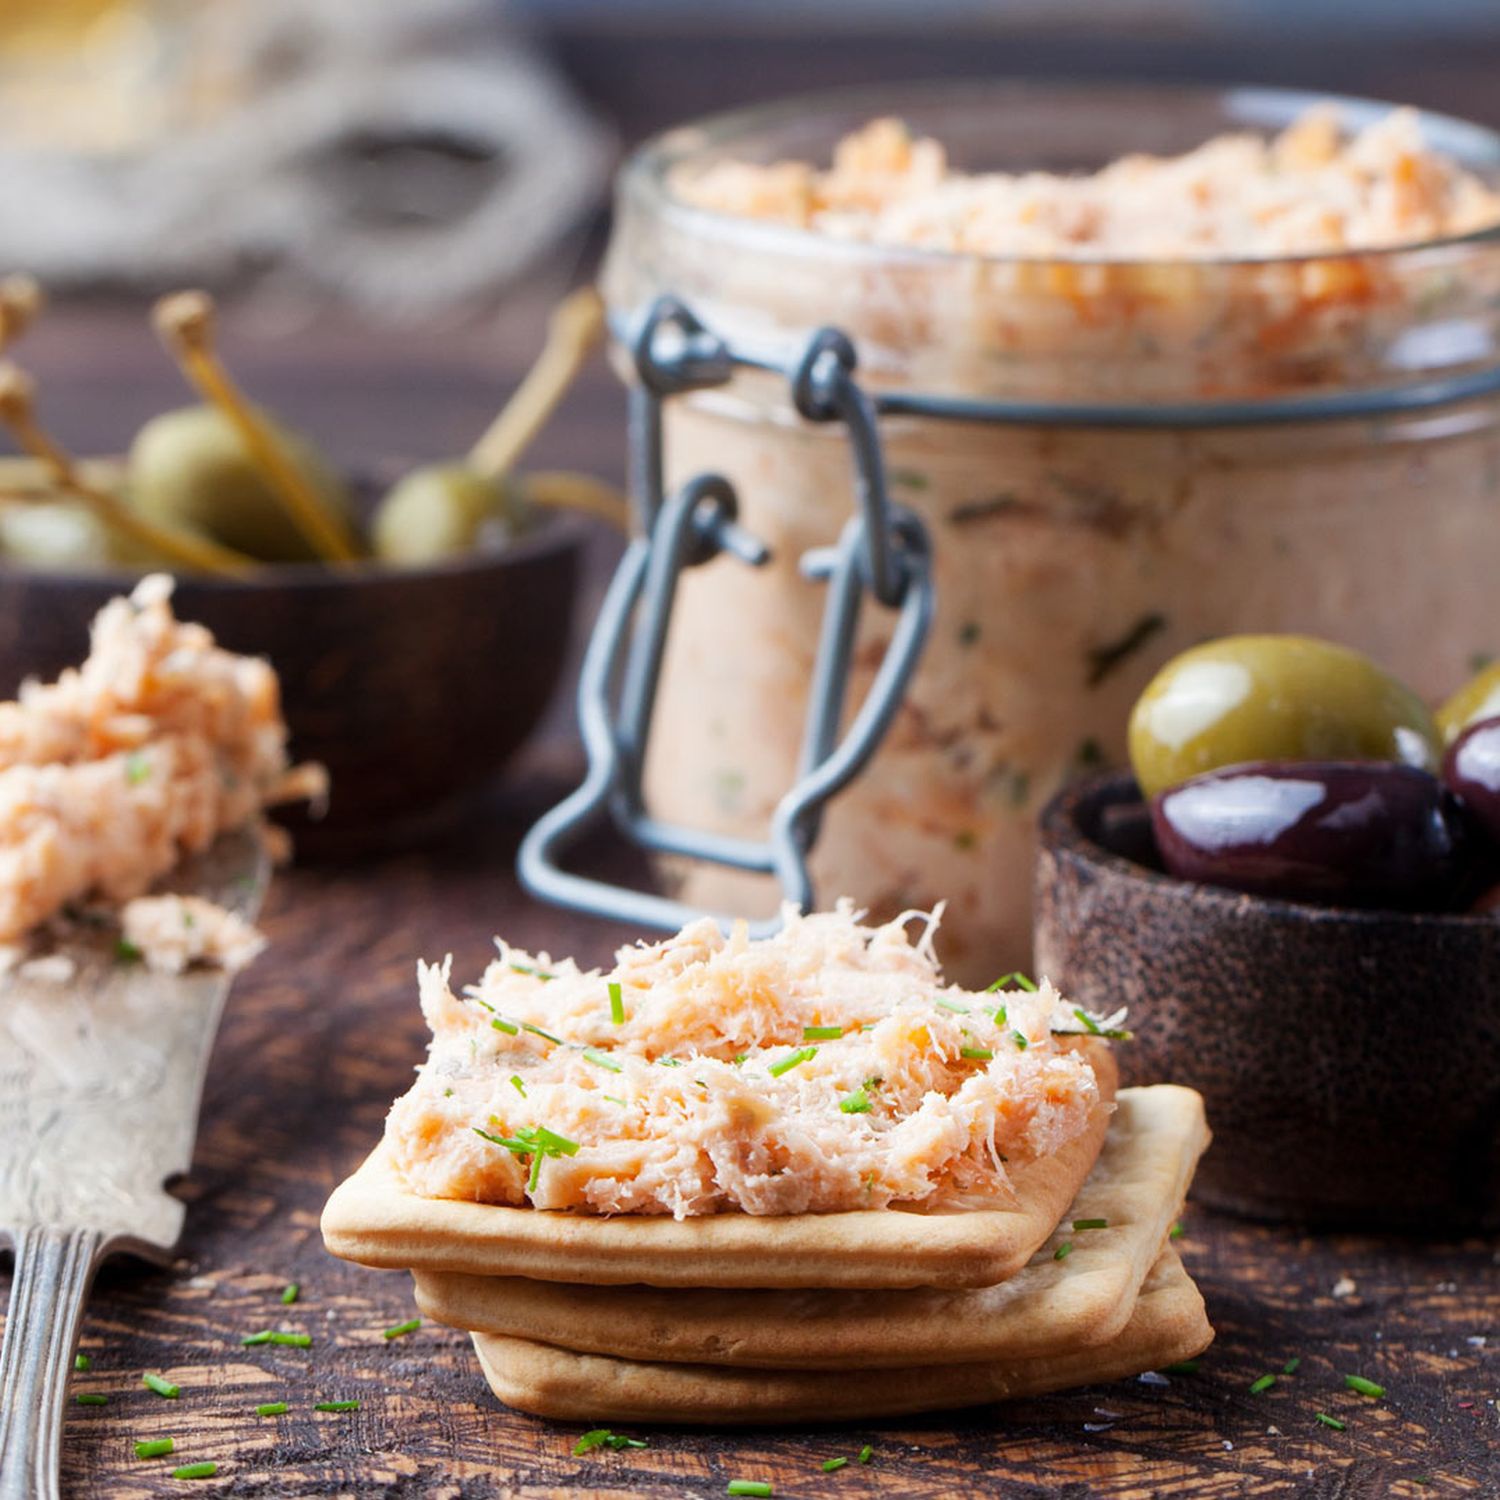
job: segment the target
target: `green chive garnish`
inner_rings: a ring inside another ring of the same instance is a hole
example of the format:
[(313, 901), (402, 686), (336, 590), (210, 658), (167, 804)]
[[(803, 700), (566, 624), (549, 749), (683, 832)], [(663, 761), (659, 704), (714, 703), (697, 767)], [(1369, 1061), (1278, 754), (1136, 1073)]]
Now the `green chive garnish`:
[(848, 1464), (849, 1460), (847, 1457), (836, 1457), (824, 1461), (821, 1465), (821, 1470), (826, 1473), (835, 1472)]
[(139, 785), (150, 777), (151, 769), (148, 760), (139, 752), (132, 752), (126, 759), (125, 766), (127, 783), (132, 786)]
[(135, 1454), (138, 1459), (149, 1459), (162, 1457), (171, 1454), (174, 1450), (175, 1444), (173, 1439), (169, 1437), (160, 1439), (139, 1441), (135, 1442), (134, 1447)]
[(283, 1305), (291, 1305), (296, 1303), (300, 1296), (300, 1283), (290, 1283), (283, 1290), (280, 1296), (280, 1300)]
[(74, 1365), (75, 1371), (86, 1372), (92, 1368), (92, 1361), (89, 1355), (80, 1353), (75, 1356)]
[(495, 1029), (508, 1035), (518, 1035), (520, 1028), (516, 1025), (499, 1017), (492, 1017), (490, 1024)]
[(617, 1451), (628, 1448), (641, 1449), (649, 1446), (649, 1441), (615, 1434), (609, 1429), (594, 1429), (582, 1435), (575, 1445), (573, 1452), (575, 1456), (581, 1456), (598, 1447), (607, 1446)]
[(859, 1114), (871, 1112), (872, 1104), (863, 1085), (856, 1090), (840, 1099), (839, 1104), (840, 1111), (846, 1114)]
[(683, 1066), (682, 1062), (674, 1057), (669, 1056), (658, 1059), (658, 1065), (672, 1067), (679, 1067)]
[(623, 1071), (622, 1065), (612, 1057), (594, 1048), (585, 1048), (582, 1053), (584, 1058), (595, 1065), (618, 1074)]
[(998, 978), (987, 987), (987, 992), (993, 993), (1007, 989), (1013, 984), (1017, 987), (1028, 992), (1036, 992), (1038, 987), (1028, 976), (1019, 971), (1015, 971)]
[(1185, 1234), (1185, 1229), (1180, 1220), (1173, 1224), (1169, 1233), (1169, 1239), (1174, 1241), (1182, 1238)]
[(333, 1413), (340, 1413), (360, 1410), (360, 1400), (329, 1401), (315, 1402), (313, 1409), (318, 1412)]
[(601, 1095), (606, 1101), (614, 1103), (621, 1107), (628, 1107), (627, 1101), (621, 1097), (609, 1095)]
[(861, 1464), (866, 1464), (870, 1463), (874, 1452), (872, 1445), (867, 1444), (861, 1448), (857, 1456), (857, 1461)]
[(960, 1049), (960, 1057), (971, 1060), (988, 1061), (993, 1059), (994, 1054), (992, 1050), (988, 1048), (971, 1046), (965, 1046)]
[(149, 1372), (143, 1375), (142, 1380), (144, 1386), (158, 1395), (166, 1399), (177, 1399), (180, 1395), (180, 1387), (169, 1382), (159, 1375)]
[(1029, 1040), (1024, 1034), (1017, 1030), (1012, 1032), (1012, 1038), (1018, 1050), (1025, 1051), (1029, 1046)]
[(608, 985), (608, 992), (612, 1024), (618, 1025), (623, 1024), (626, 1018), (623, 1002), (622, 984), (611, 981)]
[(1362, 1395), (1377, 1399), (1384, 1397), (1386, 1393), (1385, 1387), (1358, 1375), (1351, 1375), (1344, 1376), (1344, 1385), (1350, 1390)]
[(414, 1318), (405, 1322), (386, 1328), (383, 1332), (383, 1338), (388, 1341), (411, 1333), (421, 1328), (421, 1318)]
[(1064, 1260), (1071, 1254), (1073, 1247), (1071, 1242), (1063, 1242), (1054, 1253), (1054, 1259), (1058, 1261)]
[(101, 1394), (87, 1393), (80, 1393), (75, 1395), (75, 1404), (86, 1406), (102, 1406), (107, 1404), (107, 1397)]
[(247, 1347), (270, 1344), (272, 1337), (272, 1331), (268, 1329), (243, 1337), (241, 1341), (243, 1347)]
[(1163, 1366), (1163, 1373), (1182, 1375), (1188, 1375), (1196, 1373), (1200, 1367), (1200, 1362), (1195, 1359), (1187, 1359)]
[(939, 998), (933, 1001), (936, 1006), (952, 1013), (964, 1015), (970, 1014), (971, 1008)]
[(115, 955), (118, 961), (125, 963), (139, 962), (143, 956), (142, 951), (138, 945), (126, 938), (122, 937), (116, 941), (115, 950)]
[(1348, 1426), (1345, 1422), (1324, 1412), (1315, 1412), (1315, 1418), (1319, 1423), (1338, 1431), (1345, 1431)]
[(1294, 1375), (1300, 1366), (1301, 1361), (1301, 1357), (1293, 1357), (1287, 1361), (1283, 1367), (1282, 1373), (1286, 1375)]
[(509, 1081), (523, 1099), (527, 1097), (526, 1091), (522, 1080), (518, 1074), (512, 1074)]
[(286, 1414), (289, 1409), (288, 1404), (284, 1401), (280, 1401), (257, 1405), (254, 1410), (259, 1417), (268, 1417)]
[(726, 1493), (731, 1496), (758, 1497), (769, 1497), (773, 1495), (773, 1485), (767, 1481), (735, 1479), (729, 1481), (726, 1488)]
[(1104, 1229), (1108, 1227), (1109, 1221), (1103, 1217), (1097, 1218), (1075, 1219), (1072, 1223), (1073, 1231)]
[(551, 981), (557, 977), (553, 974), (528, 965), (511, 962), (508, 966), (512, 971), (538, 978), (544, 982)]
[(181, 1480), (190, 1480), (214, 1477), (217, 1473), (217, 1463), (209, 1461), (191, 1464), (172, 1470), (171, 1478)]
[(1268, 1373), (1255, 1380), (1249, 1387), (1249, 1393), (1253, 1395), (1261, 1394), (1275, 1385), (1277, 1378), (1275, 1374)]
[(808, 1041), (834, 1040), (842, 1038), (843, 1030), (841, 1026), (831, 1025), (833, 1026), (803, 1026), (803, 1040)]
[(1081, 1007), (1074, 1007), (1073, 1014), (1083, 1025), (1089, 1034), (1097, 1036), (1102, 1035), (1101, 1029), (1091, 1015)]
[(280, 1331), (272, 1331), (269, 1342), (274, 1345), (301, 1348), (310, 1348), (313, 1340), (309, 1334)]
[(817, 1054), (817, 1047), (804, 1047), (791, 1053), (769, 1066), (768, 1070), (771, 1076), (779, 1077), (801, 1064), (814, 1058)]
[(522, 1030), (538, 1036), (556, 1045), (562, 1045), (562, 1040), (536, 1026), (529, 1023), (522, 1023)]

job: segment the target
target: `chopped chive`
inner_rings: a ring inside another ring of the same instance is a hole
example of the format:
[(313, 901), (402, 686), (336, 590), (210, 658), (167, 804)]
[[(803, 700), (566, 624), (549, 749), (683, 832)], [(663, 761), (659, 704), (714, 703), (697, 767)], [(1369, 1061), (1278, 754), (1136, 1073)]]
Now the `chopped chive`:
[(333, 1413), (351, 1412), (359, 1410), (361, 1404), (359, 1400), (327, 1401), (315, 1402), (313, 1409), (318, 1412)]
[(642, 1449), (649, 1446), (649, 1441), (616, 1434), (609, 1429), (593, 1429), (582, 1435), (576, 1443), (573, 1451), (575, 1456), (581, 1456), (597, 1447), (607, 1446), (617, 1451), (628, 1448), (635, 1449)]
[(612, 1023), (616, 1025), (624, 1024), (626, 1018), (624, 1009), (622, 985), (618, 982), (611, 981), (608, 985), (608, 991), (611, 1019)]
[(243, 1347), (248, 1347), (269, 1344), (272, 1340), (272, 1330), (267, 1329), (242, 1337), (241, 1343)]
[(680, 1068), (683, 1060), (679, 1057), (659, 1057), (656, 1059), (658, 1067), (669, 1068)]
[(289, 1283), (280, 1294), (280, 1300), (283, 1305), (294, 1305), (300, 1298), (300, 1283)]
[(748, 1051), (742, 1051), (734, 1056), (731, 1060), (732, 1064), (737, 1067), (743, 1064), (748, 1057)]
[(965, 1046), (960, 1049), (960, 1057), (969, 1060), (989, 1061), (993, 1059), (994, 1054), (992, 1049), (983, 1047)]
[(1025, 1051), (1029, 1046), (1029, 1040), (1024, 1034), (1017, 1030), (1012, 1030), (1012, 1038), (1018, 1050)]
[(1169, 1364), (1162, 1367), (1163, 1373), (1182, 1375), (1188, 1375), (1196, 1373), (1200, 1367), (1200, 1362), (1196, 1359), (1188, 1359)]
[(269, 1341), (271, 1344), (288, 1347), (309, 1348), (312, 1344), (312, 1337), (305, 1333), (298, 1333), (282, 1331), (272, 1331)]
[(1080, 1007), (1073, 1007), (1073, 1014), (1083, 1025), (1085, 1029), (1090, 1035), (1099, 1036), (1103, 1034), (1097, 1022), (1087, 1011)]
[(582, 1055), (588, 1061), (595, 1065), (612, 1072), (619, 1073), (623, 1071), (622, 1065), (618, 1061), (604, 1053), (594, 1048), (585, 1048)]
[(508, 966), (513, 972), (535, 977), (544, 982), (555, 980), (556, 975), (539, 969), (535, 967), (514, 962), (510, 962)]
[(1272, 1373), (1268, 1373), (1255, 1380), (1249, 1387), (1249, 1393), (1253, 1395), (1261, 1394), (1275, 1385), (1278, 1377)]
[(993, 981), (987, 988), (987, 992), (992, 993), (1004, 990), (1013, 984), (1020, 989), (1033, 993), (1037, 992), (1038, 986), (1025, 974), (1019, 971), (1013, 971)]
[(523, 1083), (519, 1075), (512, 1074), (509, 1081), (523, 1099), (527, 1097), (526, 1091)]
[(414, 1318), (405, 1322), (386, 1328), (381, 1336), (388, 1341), (404, 1336), (418, 1330), (421, 1326), (421, 1318)]
[(139, 1441), (135, 1442), (134, 1447), (135, 1454), (138, 1459), (149, 1459), (167, 1456), (174, 1451), (175, 1444), (173, 1439), (169, 1437), (159, 1439)]
[(1063, 1242), (1057, 1249), (1054, 1254), (1054, 1259), (1058, 1261), (1064, 1260), (1071, 1254), (1073, 1247), (1071, 1242)]
[(145, 1388), (166, 1399), (177, 1399), (180, 1395), (180, 1387), (166, 1380), (158, 1374), (148, 1372), (143, 1375), (142, 1382)]
[(1075, 1219), (1072, 1223), (1073, 1231), (1104, 1229), (1109, 1227), (1109, 1222), (1107, 1218), (1095, 1218)]
[(871, 1112), (872, 1106), (864, 1085), (839, 1100), (839, 1108), (842, 1113), (849, 1114), (859, 1114)]
[(479, 1127), (471, 1127), (475, 1133), (487, 1141), (493, 1144), (514, 1152), (524, 1152), (524, 1148), (518, 1141), (498, 1136)]
[(107, 1404), (107, 1398), (104, 1394), (88, 1393), (79, 1393), (75, 1395), (75, 1404), (86, 1406), (102, 1406)]
[(771, 1076), (779, 1077), (801, 1064), (814, 1058), (817, 1054), (817, 1047), (804, 1047), (789, 1054), (769, 1066), (768, 1070)]
[(843, 1027), (835, 1025), (831, 1026), (803, 1026), (803, 1040), (808, 1041), (833, 1040), (840, 1039), (843, 1034)]
[(289, 1409), (288, 1403), (284, 1401), (260, 1404), (254, 1408), (258, 1417), (270, 1417), (286, 1414)]
[(115, 947), (115, 955), (118, 961), (125, 963), (139, 962), (143, 958), (143, 953), (140, 947), (129, 939), (122, 937), (117, 940)]
[(1348, 1425), (1342, 1420), (1320, 1411), (1315, 1413), (1315, 1420), (1324, 1425), (1338, 1431), (1345, 1431)]
[(92, 1367), (92, 1359), (86, 1354), (80, 1353), (75, 1356), (74, 1365), (74, 1370), (80, 1372), (88, 1372)]
[(150, 765), (144, 755), (139, 752), (132, 752), (126, 759), (125, 766), (127, 783), (132, 786), (139, 785), (150, 778), (151, 770)]
[(1284, 1364), (1282, 1373), (1286, 1375), (1294, 1375), (1300, 1366), (1301, 1361), (1301, 1357), (1293, 1357)]
[(993, 1020), (997, 1026), (1004, 1027), (1008, 1025), (1008, 1011), (1006, 1006), (1002, 1004), (996, 1008), (992, 1014)]
[(178, 1468), (172, 1471), (171, 1477), (180, 1480), (191, 1480), (215, 1477), (219, 1468), (214, 1461), (195, 1463)]
[(869, 1464), (872, 1459), (874, 1451), (872, 1445), (867, 1444), (862, 1447), (857, 1456), (857, 1461), (861, 1464)]
[(836, 1457), (824, 1461), (820, 1466), (822, 1471), (826, 1473), (835, 1472), (848, 1464), (850, 1460), (846, 1457)]
[(628, 1107), (627, 1101), (617, 1096), (607, 1095), (601, 1095), (606, 1101), (614, 1103), (621, 1107)]
[(1169, 1239), (1174, 1241), (1183, 1238), (1186, 1231), (1181, 1221), (1175, 1221), (1169, 1232)]
[(1350, 1390), (1362, 1395), (1377, 1399), (1384, 1397), (1386, 1393), (1385, 1387), (1358, 1375), (1351, 1375), (1344, 1376), (1344, 1385)]
[(758, 1497), (762, 1500), (773, 1495), (773, 1485), (767, 1481), (735, 1479), (729, 1481), (726, 1488), (726, 1493), (731, 1496)]
[(518, 1035), (520, 1028), (516, 1025), (497, 1016), (492, 1018), (490, 1023), (493, 1028), (508, 1035)]
[(522, 1030), (538, 1036), (556, 1045), (562, 1045), (562, 1040), (555, 1036), (530, 1023), (522, 1023)]
[(970, 1008), (938, 997), (934, 1002), (937, 1007), (956, 1014), (966, 1015), (970, 1013)]

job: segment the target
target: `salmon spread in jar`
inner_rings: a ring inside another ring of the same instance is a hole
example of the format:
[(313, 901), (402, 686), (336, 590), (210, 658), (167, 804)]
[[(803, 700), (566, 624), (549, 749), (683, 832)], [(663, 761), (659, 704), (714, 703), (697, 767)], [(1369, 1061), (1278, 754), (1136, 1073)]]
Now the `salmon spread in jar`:
[[(663, 820), (740, 837), (760, 835), (796, 773), (825, 589), (798, 569), (805, 552), (832, 542), (853, 510), (849, 441), (840, 425), (800, 419), (782, 377), (815, 329), (832, 324), (852, 339), (864, 389), (891, 400), (879, 426), (890, 499), (920, 515), (931, 537), (937, 612), (915, 677), (885, 741), (861, 777), (831, 802), (810, 862), (818, 890), (848, 891), (880, 917), (946, 899), (943, 959), (964, 983), (1028, 959), (1035, 815), (1074, 773), (1122, 763), (1128, 707), (1161, 662), (1200, 640), (1243, 631), (1312, 634), (1358, 647), (1435, 701), (1467, 677), (1475, 657), (1500, 652), (1500, 455), (1494, 373), (1500, 365), (1500, 140), (1477, 126), (1391, 107), (1274, 92), (968, 87), (778, 106), (675, 131), (644, 149), (623, 176), (604, 287), (621, 334), (661, 294), (679, 297), (714, 334), (767, 366), (664, 402), (663, 459), (668, 487), (714, 472), (734, 485), (741, 524), (773, 553), (760, 569), (723, 557), (681, 576), (645, 770), (646, 803)], [(666, 866), (677, 895), (716, 910), (765, 911), (774, 898), (759, 877), (681, 862)], [(891, 612), (866, 608), (850, 701), (867, 689), (891, 631)]]

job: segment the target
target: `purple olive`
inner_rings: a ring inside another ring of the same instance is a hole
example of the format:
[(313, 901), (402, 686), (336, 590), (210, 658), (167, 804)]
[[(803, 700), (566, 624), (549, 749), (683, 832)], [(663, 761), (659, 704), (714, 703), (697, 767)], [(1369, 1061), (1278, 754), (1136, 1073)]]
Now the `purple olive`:
[(1500, 842), (1500, 718), (1489, 718), (1478, 722), (1466, 729), (1449, 748), (1443, 766), (1443, 779), (1448, 788), (1459, 797), (1474, 819), (1483, 826), (1491, 839)]
[(1177, 877), (1256, 894), (1340, 906), (1400, 909), (1445, 909), (1459, 904), (1469, 877), (1469, 834), (1461, 806), (1433, 775), (1413, 767), (1377, 762), (1256, 762), (1205, 774), (1157, 795), (1152, 802), (1153, 829), (1164, 864)]

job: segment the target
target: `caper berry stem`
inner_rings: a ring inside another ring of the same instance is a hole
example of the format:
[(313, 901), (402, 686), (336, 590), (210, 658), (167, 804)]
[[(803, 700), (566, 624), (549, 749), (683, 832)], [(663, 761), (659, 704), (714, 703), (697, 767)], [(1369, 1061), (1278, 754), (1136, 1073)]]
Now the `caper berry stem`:
[(586, 360), (602, 340), (605, 324), (603, 303), (596, 289), (588, 285), (568, 294), (553, 312), (543, 350), (498, 416), (470, 450), (468, 465), (486, 476), (499, 478), (509, 474), (572, 384)]
[(24, 333), (42, 309), (45, 298), (39, 283), (32, 277), (22, 272), (0, 278), (0, 349), (4, 349)]
[(624, 531), (629, 530), (630, 508), (625, 496), (613, 486), (590, 475), (569, 471), (535, 471), (516, 476), (524, 498), (530, 504), (537, 507), (575, 510), (592, 515)]
[(233, 381), (216, 352), (214, 341), (214, 303), (207, 293), (187, 290), (161, 298), (153, 309), (153, 324), (186, 378), (206, 402), (220, 410), (237, 431), (248, 456), (286, 512), (319, 556), (331, 562), (351, 562), (361, 554), (344, 520), (331, 512)]
[(15, 365), (0, 363), (0, 420), (10, 431), (21, 448), (45, 467), (58, 487), (81, 499), (110, 528), (171, 562), (200, 571), (230, 576), (244, 576), (256, 568), (252, 559), (208, 539), (163, 527), (137, 514), (113, 493), (86, 480), (72, 456), (39, 425), (34, 410), (34, 382)]

